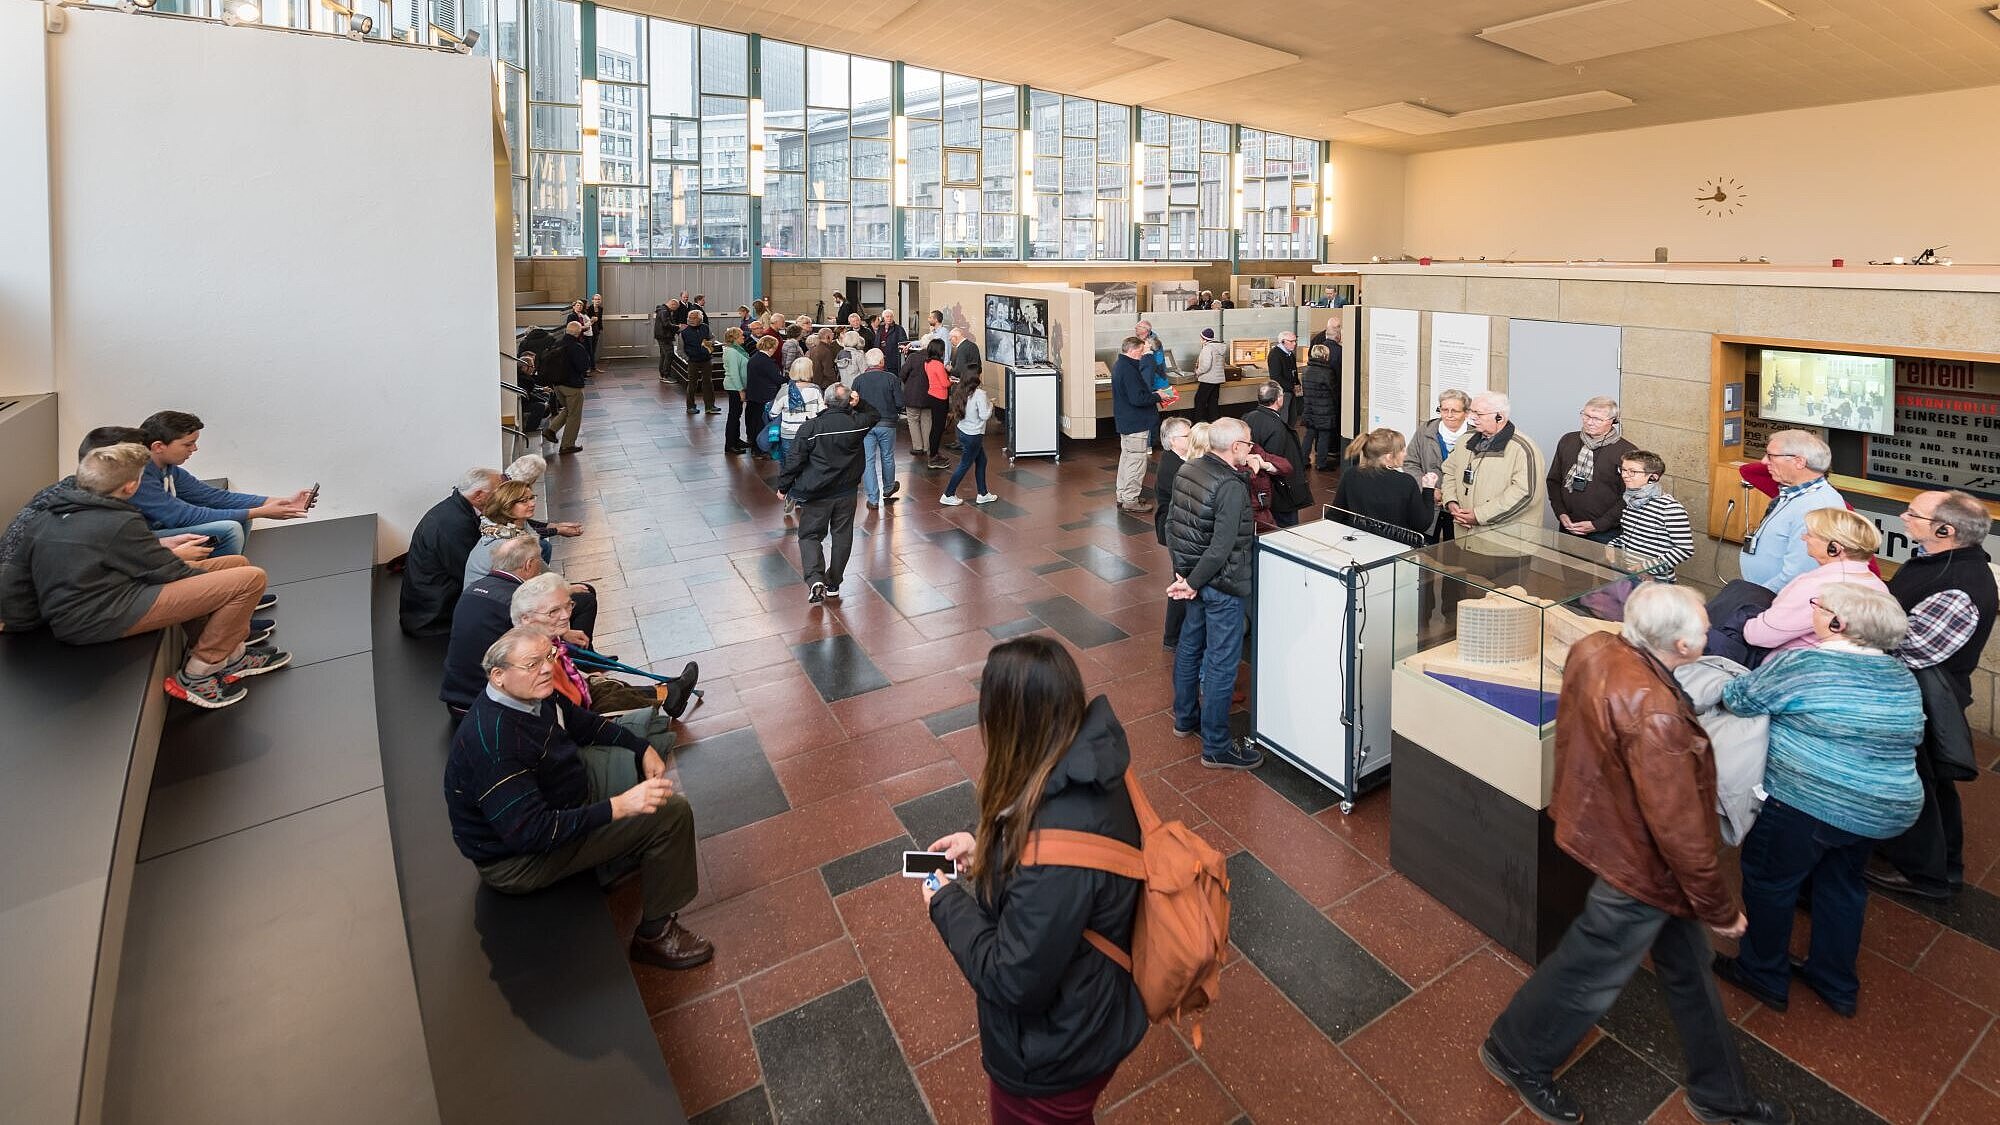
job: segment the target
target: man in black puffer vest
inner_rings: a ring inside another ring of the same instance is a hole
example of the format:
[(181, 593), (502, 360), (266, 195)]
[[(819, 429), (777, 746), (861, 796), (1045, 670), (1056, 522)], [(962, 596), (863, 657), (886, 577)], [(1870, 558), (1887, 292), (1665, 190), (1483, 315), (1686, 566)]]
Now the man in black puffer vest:
[[(1901, 518), (1916, 551), (1888, 582), (1889, 590), (1909, 616), (1909, 635), (1893, 653), (1913, 670), (1937, 666), (1947, 675), (1961, 710), (1972, 701), (1971, 677), (1994, 626), (2000, 595), (1983, 543), (1992, 522), (1985, 506), (1964, 491), (1930, 491), (1913, 498)], [(1918, 768), (1926, 800), (1917, 822), (1900, 836), (1876, 847), (1877, 862), (1865, 871), (1866, 879), (1878, 888), (1929, 899), (1946, 900), (1963, 886), (1963, 822), (1955, 780), (1940, 775), (1928, 752), (1929, 737), (1918, 749)]]
[(1202, 763), (1210, 768), (1253, 769), (1262, 764), (1263, 755), (1252, 746), (1235, 747), (1229, 738), (1229, 710), (1243, 647), (1247, 600), (1252, 590), (1252, 560), (1255, 532), (1248, 485), (1241, 473), (1251, 445), (1248, 427), (1239, 419), (1224, 417), (1210, 426), (1210, 452), (1183, 465), (1174, 480), (1166, 528), (1167, 542), (1176, 574), (1167, 596), (1188, 603), (1174, 663), (1174, 719), (1176, 736), (1202, 735)]
[[(852, 544), (855, 495), (865, 469), (863, 441), (880, 417), (842, 384), (834, 383), (825, 391), (826, 409), (803, 424), (787, 446), (784, 468), (777, 481), (778, 493), (799, 505), (798, 539), (804, 577), (809, 589), (808, 604), (819, 605), (827, 598), (838, 598)], [(822, 545), (830, 531), (834, 540), (830, 564), (823, 558)]]

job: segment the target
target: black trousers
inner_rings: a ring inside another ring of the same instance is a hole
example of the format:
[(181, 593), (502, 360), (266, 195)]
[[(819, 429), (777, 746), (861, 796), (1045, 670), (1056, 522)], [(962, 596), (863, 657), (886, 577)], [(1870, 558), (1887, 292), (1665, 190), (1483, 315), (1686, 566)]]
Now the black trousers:
[(725, 391), (728, 401), (728, 411), (725, 428), (725, 449), (741, 449), (747, 446), (742, 426), (744, 411), (744, 400), (742, 392), (733, 390)]
[(1929, 755), (1920, 747), (1916, 756), (1918, 772), (1926, 799), (1916, 824), (1899, 836), (1879, 843), (1873, 852), (1908, 878), (1919, 891), (1935, 895), (1948, 894), (1961, 888), (1964, 882), (1962, 809), (1955, 781), (1937, 778)]
[(928, 452), (931, 459), (938, 459), (940, 455), (941, 443), (945, 436), (947, 429), (954, 429), (947, 424), (949, 405), (948, 399), (933, 399), (929, 401), (932, 414), (932, 427)]
[(1223, 384), (1202, 382), (1198, 383), (1192, 412), (1194, 422), (1214, 422), (1220, 418), (1219, 395)]
[[(855, 495), (850, 492), (837, 498), (805, 501), (798, 510), (798, 537), (804, 580), (808, 586), (822, 581), (830, 588), (839, 588), (852, 548)], [(823, 544), (830, 532), (833, 541), (830, 561), (823, 556)]]
[(691, 359), (687, 364), (688, 377), (686, 393), (687, 413), (694, 413), (696, 409), (696, 394), (701, 396), (705, 408), (712, 411), (715, 407), (715, 381), (712, 376), (714, 363), (708, 359)]
[(1546, 1082), (1612, 1005), (1650, 950), (1688, 1066), (1686, 1085), (1691, 1099), (1704, 1109), (1733, 1110), (1749, 1105), (1753, 1097), (1710, 967), (1713, 956), (1705, 926), (1693, 919), (1677, 918), (1598, 881), (1592, 885), (1584, 909), (1554, 952), (1523, 985), (1491, 1028), (1491, 1036), (1507, 1061)]

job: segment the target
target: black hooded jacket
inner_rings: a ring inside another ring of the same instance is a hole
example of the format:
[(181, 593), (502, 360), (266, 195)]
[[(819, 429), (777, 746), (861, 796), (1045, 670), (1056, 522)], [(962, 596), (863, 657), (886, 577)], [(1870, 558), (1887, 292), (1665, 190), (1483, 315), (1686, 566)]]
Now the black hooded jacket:
[(60, 641), (73, 644), (99, 643), (123, 637), (152, 607), (163, 584), (201, 574), (162, 546), (139, 512), (126, 500), (100, 495), (71, 483), (56, 485), (20, 530), (16, 549), (5, 570), (4, 588), (0, 588), (0, 612), (6, 631), (24, 631), (46, 624)]
[[(990, 1076), (1004, 1090), (1023, 1097), (1047, 1096), (1076, 1089), (1115, 1067), (1139, 1044), (1149, 1026), (1144, 1004), (1130, 975), (1083, 939), (1085, 929), (1096, 930), (1122, 949), (1131, 949), (1140, 882), (1090, 869), (1042, 865), (1017, 869), (1000, 877), (991, 903), (977, 896), (966, 881), (946, 886), (932, 898), (930, 917), (976, 993), (983, 1062)], [(1094, 832), (1137, 846), (1140, 830), (1122, 779), (1130, 759), (1125, 733), (1104, 696), (1091, 702), (1078, 735), (1050, 777), (1032, 827)]]
[(822, 412), (804, 422), (787, 445), (784, 468), (777, 480), (778, 490), (800, 503), (846, 497), (850, 502), (867, 466), (862, 441), (880, 419), (865, 403), (857, 403), (850, 398), (846, 403), (827, 406)]
[(402, 630), (412, 636), (444, 635), (450, 632), (452, 615), (463, 588), (463, 579), (467, 558), (479, 539), (479, 515), (462, 494), (455, 490), (426, 513), (413, 532), (402, 580), (399, 604), (399, 619)]

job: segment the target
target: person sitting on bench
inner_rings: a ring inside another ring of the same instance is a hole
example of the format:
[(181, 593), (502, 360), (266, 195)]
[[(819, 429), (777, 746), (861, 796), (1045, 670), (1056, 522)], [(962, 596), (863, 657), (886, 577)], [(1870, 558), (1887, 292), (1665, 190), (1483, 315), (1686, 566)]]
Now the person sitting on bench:
[(169, 410), (154, 413), (140, 424), (150, 456), (138, 491), (131, 501), (160, 537), (192, 532), (215, 538), (215, 556), (241, 555), (251, 518), (283, 520), (303, 518), (316, 497), (312, 488), (281, 498), (228, 491), (207, 484), (182, 467), (197, 450), (203, 422), (191, 413)]
[(580, 669), (571, 647), (589, 648), (590, 636), (573, 626), (573, 585), (554, 572), (546, 572), (522, 583), (513, 593), (508, 610), (513, 627), (534, 629), (550, 639), (557, 657), (555, 688), (558, 694), (575, 704), (614, 718), (660, 748), (671, 749), (675, 738), (670, 727), (687, 709), (694, 697), (700, 667), (690, 660), (675, 679), (641, 685), (630, 684), (598, 671)]
[(250, 632), (251, 611), (265, 591), (266, 574), (239, 555), (186, 562), (161, 545), (131, 501), (149, 457), (147, 448), (129, 442), (93, 450), (80, 461), (74, 485), (59, 490), (42, 511), (30, 515), (0, 594), (0, 622), (8, 632), (48, 625), (57, 639), (69, 644), (94, 644), (187, 623), (197, 633), (183, 667), (165, 682), (167, 694), (205, 708), (222, 708), (240, 701), (247, 693), (236, 681), (284, 667), (292, 657)]
[(481, 659), (488, 683), (456, 731), (443, 779), (454, 841), (487, 886), (506, 894), (530, 893), (592, 868), (604, 883), (619, 874), (618, 861), (638, 860), (644, 908), (628, 952), (634, 961), (669, 969), (692, 969), (713, 959), (713, 945), (679, 925), (677, 914), (697, 896), (698, 878), (693, 811), (667, 775), (663, 757), (639, 736), (555, 693), (556, 657), (543, 633), (516, 627), (494, 642)]
[[(0, 574), (10, 565), (30, 517), (45, 508), (62, 490), (76, 486), (76, 476), (72, 474), (38, 491), (14, 518), (0, 538)], [(95, 428), (87, 432), (77, 452), (79, 462), (93, 450), (123, 443), (146, 445), (143, 432), (135, 427), (107, 426)], [(193, 562), (210, 557), (213, 552), (204, 534), (183, 533), (159, 538), (159, 543), (184, 561)]]
[(501, 480), (500, 472), (489, 468), (472, 468), (462, 476), (451, 494), (427, 511), (414, 530), (406, 557), (399, 599), (399, 626), (410, 636), (438, 636), (450, 632), (452, 613), (462, 592), (467, 559), (479, 539), (480, 512)]

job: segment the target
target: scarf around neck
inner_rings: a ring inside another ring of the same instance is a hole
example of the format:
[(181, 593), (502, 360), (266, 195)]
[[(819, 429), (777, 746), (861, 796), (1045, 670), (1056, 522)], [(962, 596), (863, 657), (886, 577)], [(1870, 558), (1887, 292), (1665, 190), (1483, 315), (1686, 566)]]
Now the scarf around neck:
[(1640, 509), (1664, 495), (1659, 481), (1653, 481), (1638, 489), (1625, 489), (1624, 494), (1624, 502), (1627, 508)]
[(1596, 450), (1621, 440), (1622, 425), (1615, 422), (1603, 437), (1595, 438), (1579, 430), (1581, 445), (1576, 461), (1569, 475), (1569, 479), (1573, 485), (1577, 482), (1587, 483), (1594, 478)]

